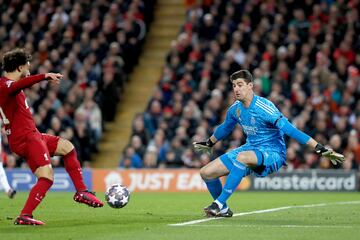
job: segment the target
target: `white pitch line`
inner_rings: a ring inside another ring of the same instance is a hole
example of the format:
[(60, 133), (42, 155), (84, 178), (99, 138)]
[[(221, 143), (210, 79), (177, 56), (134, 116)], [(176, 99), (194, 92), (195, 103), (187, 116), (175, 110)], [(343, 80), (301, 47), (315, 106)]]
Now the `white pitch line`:
[[(325, 203), (313, 204), (294, 206), (287, 206), (275, 208), (259, 210), (234, 214), (233, 217), (249, 215), (256, 214), (271, 212), (282, 211), (282, 210), (300, 208), (306, 208), (321, 207), (331, 205), (339, 205), (356, 204), (360, 204), (360, 201), (348, 201), (346, 202), (335, 202)], [(209, 218), (196, 220), (185, 222), (172, 224), (168, 224), (168, 226), (183, 226), (196, 224), (215, 220), (224, 219), (221, 217), (217, 217), (219, 218)]]
[(189, 227), (232, 227), (251, 228), (336, 228), (340, 229), (349, 228), (358, 228), (358, 226), (340, 225), (342, 226), (332, 225), (254, 225), (244, 224), (238, 225), (234, 224), (228, 225), (230, 224), (196, 224), (194, 225), (189, 225)]

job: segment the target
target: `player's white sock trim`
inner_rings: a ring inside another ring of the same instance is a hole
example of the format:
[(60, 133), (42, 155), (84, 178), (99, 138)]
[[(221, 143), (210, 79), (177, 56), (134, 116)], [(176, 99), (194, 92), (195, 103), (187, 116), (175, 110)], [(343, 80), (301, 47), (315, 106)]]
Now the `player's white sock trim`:
[(227, 212), (229, 208), (230, 207), (226, 207), (226, 208), (221, 209), (220, 213), (227, 213)]
[(7, 194), (8, 192), (11, 188), (8, 182), (5, 171), (3, 167), (3, 163), (1, 161), (0, 163), (0, 183), (4, 189), (4, 190)]
[(221, 203), (217, 200), (213, 201), (218, 205), (221, 210), (223, 206), (223, 204)]

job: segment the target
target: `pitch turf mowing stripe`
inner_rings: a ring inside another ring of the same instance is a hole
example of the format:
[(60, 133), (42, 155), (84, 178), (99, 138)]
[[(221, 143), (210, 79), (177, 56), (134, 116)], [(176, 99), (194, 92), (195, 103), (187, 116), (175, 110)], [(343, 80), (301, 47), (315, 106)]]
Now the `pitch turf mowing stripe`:
[[(348, 201), (346, 202), (333, 202), (327, 203), (313, 204), (294, 206), (287, 206), (275, 208), (246, 212), (234, 214), (233, 217), (249, 215), (265, 213), (269, 212), (273, 212), (291, 209), (302, 208), (310, 208), (327, 206), (332, 205), (339, 205), (356, 204), (360, 204), (360, 201)], [(183, 226), (192, 225), (215, 220), (222, 219), (222, 217), (218, 217), (216, 218), (210, 218), (195, 220), (181, 223), (169, 224), (167, 225), (176, 227), (177, 226)]]
[(339, 226), (337, 225), (248, 225), (244, 224), (238, 225), (234, 224), (228, 225), (230, 224), (222, 224), (224, 225), (218, 224), (196, 224), (194, 225), (189, 225), (187, 226), (196, 227), (233, 227), (252, 228), (333, 228), (343, 229), (346, 228), (358, 228), (358, 226), (346, 225)]

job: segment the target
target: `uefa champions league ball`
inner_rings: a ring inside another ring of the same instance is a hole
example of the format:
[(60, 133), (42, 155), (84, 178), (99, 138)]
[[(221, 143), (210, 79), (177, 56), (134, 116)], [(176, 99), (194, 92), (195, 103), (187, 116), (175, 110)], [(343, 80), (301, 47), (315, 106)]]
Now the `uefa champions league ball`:
[(130, 193), (128, 189), (124, 186), (120, 184), (113, 184), (113, 185), (109, 187), (105, 193), (105, 197), (106, 201), (110, 207), (115, 208), (122, 208), (128, 204), (130, 197)]

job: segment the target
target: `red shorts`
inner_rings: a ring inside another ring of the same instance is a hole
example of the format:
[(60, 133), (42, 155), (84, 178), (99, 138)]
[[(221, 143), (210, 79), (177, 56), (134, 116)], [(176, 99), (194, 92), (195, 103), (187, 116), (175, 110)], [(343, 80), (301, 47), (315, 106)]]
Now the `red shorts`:
[(51, 164), (51, 160), (50, 157), (53, 156), (56, 150), (60, 137), (46, 134), (42, 134), (38, 132), (33, 132), (35, 133), (27, 134), (26, 141), (19, 145), (15, 146), (10, 146), (13, 152), (26, 159), (28, 165), (32, 172), (35, 172), (39, 167)]

